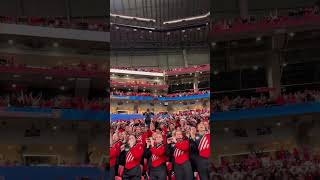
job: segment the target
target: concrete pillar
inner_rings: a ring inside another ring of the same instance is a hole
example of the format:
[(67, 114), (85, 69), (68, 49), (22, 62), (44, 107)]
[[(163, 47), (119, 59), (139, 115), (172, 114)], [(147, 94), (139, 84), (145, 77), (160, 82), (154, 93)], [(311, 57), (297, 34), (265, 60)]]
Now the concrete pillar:
[(186, 67), (188, 67), (188, 60), (187, 53), (186, 49), (183, 49), (182, 53), (183, 51), (183, 55), (184, 65)]
[(70, 19), (71, 13), (70, 1), (69, 0), (65, 0), (65, 8), (67, 20), (68, 23), (71, 23), (71, 17)]
[(134, 113), (140, 113), (138, 112), (139, 110), (138, 106), (139, 108), (139, 103), (138, 102), (134, 102)]
[(238, 0), (238, 1), (240, 16), (242, 19), (247, 19), (249, 18), (248, 7), (248, 0)]
[(198, 76), (199, 76), (198, 72), (196, 72), (194, 77), (193, 80), (193, 86), (194, 92), (198, 92), (199, 88), (198, 87), (199, 82), (198, 84)]
[(280, 54), (278, 53), (271, 53), (267, 60), (266, 69), (266, 75), (269, 89), (270, 88), (274, 88), (274, 90), (272, 91), (270, 91), (270, 96), (273, 98), (275, 98), (279, 96), (281, 92), (281, 86), (280, 88), (281, 82), (281, 69), (280, 58)]
[(79, 124), (79, 128), (77, 134), (77, 139), (78, 137), (76, 148), (76, 154), (78, 162), (82, 164), (88, 164), (89, 157), (88, 156), (89, 144), (89, 140), (90, 132), (88, 128), (82, 126), (87, 126), (85, 123), (83, 124)]
[(311, 115), (304, 115), (306, 116), (296, 117), (295, 128), (295, 137), (297, 145), (299, 148), (300, 149), (307, 148), (311, 148), (312, 143), (311, 132), (312, 130), (315, 126), (315, 124)]

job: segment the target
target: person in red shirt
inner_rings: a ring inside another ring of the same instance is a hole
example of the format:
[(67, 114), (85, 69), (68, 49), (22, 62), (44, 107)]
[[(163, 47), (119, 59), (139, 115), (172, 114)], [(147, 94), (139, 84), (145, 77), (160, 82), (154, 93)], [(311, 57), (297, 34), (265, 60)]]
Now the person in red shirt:
[(174, 136), (171, 138), (167, 140), (169, 150), (173, 156), (175, 177), (175, 180), (193, 180), (193, 173), (191, 165), (189, 158), (189, 141), (183, 134), (181, 130), (177, 130)]
[(210, 134), (206, 132), (206, 128), (203, 122), (201, 122), (197, 125), (198, 134), (195, 133), (197, 133), (195, 130), (191, 130), (190, 135), (191, 136), (190, 141), (192, 143), (191, 148), (193, 144), (195, 148), (197, 153), (196, 154), (196, 162), (197, 170), (199, 174), (201, 180), (209, 180), (209, 168), (210, 148)]
[(121, 150), (125, 151), (125, 165), (123, 177), (123, 180), (141, 180), (141, 175), (142, 177), (140, 164), (144, 150), (143, 146), (139, 143), (137, 143), (136, 137), (132, 135), (130, 135), (128, 139), (128, 143), (127, 147), (123, 146), (122, 146)]
[(164, 143), (163, 142), (163, 137), (162, 133), (155, 133), (154, 137), (156, 138), (154, 140), (151, 136), (147, 142), (147, 148), (150, 147), (151, 157), (150, 180), (166, 180), (167, 175), (166, 164), (166, 148)]
[(118, 138), (117, 134), (114, 134), (112, 137), (110, 133), (110, 162), (110, 179), (113, 180), (115, 179), (116, 171), (116, 164), (117, 158), (120, 154), (120, 150), (121, 142), (117, 140)]
[(137, 143), (143, 144), (142, 145), (144, 148), (146, 143), (147, 134), (142, 132), (142, 130), (140, 126), (137, 126), (135, 129), (135, 134), (137, 139)]

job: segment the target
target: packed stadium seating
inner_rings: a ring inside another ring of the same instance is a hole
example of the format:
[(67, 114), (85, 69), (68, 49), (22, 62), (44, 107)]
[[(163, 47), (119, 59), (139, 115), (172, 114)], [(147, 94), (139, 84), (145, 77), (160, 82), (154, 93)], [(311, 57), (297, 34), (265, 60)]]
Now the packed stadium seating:
[(291, 151), (284, 149), (272, 154), (267, 155), (255, 154), (251, 154), (245, 158), (240, 161), (236, 162), (230, 162), (225, 159), (221, 159), (220, 165), (212, 164), (211, 171), (211, 179), (215, 180), (218, 179), (222, 180), (227, 179), (243, 180), (246, 179), (301, 179), (319, 179), (320, 175), (319, 162), (319, 154), (313, 152), (307, 149), (298, 149), (296, 148)]
[(262, 20), (257, 19), (253, 16), (248, 19), (239, 19), (232, 21), (227, 21), (227, 20), (215, 23), (213, 26), (213, 32), (219, 33), (227, 32), (231, 32), (235, 33), (240, 32), (246, 32), (256, 30), (260, 31), (270, 29), (281, 27), (296, 26), (302, 26), (307, 24), (316, 23), (320, 21), (319, 10), (319, 6), (308, 8), (304, 8), (296, 9), (285, 12), (281, 12), (275, 11), (276, 12), (271, 12), (269, 16), (265, 16)]
[(257, 97), (253, 97), (247, 98), (238, 96), (238, 97), (230, 99), (227, 96), (222, 99), (214, 99), (212, 105), (212, 109), (214, 112), (237, 111), (237, 110), (252, 109), (260, 107), (265, 107), (280, 106), (288, 104), (296, 104), (310, 102), (319, 102), (320, 100), (320, 92), (317, 90), (303, 90), (305, 91), (292, 92), (288, 93), (284, 93), (278, 97), (277, 98), (273, 98), (263, 95)]
[[(170, 114), (171, 113), (163, 113), (155, 114), (152, 118), (152, 122), (149, 129), (145, 128), (145, 122), (144, 117), (142, 117), (131, 119), (113, 121), (110, 126), (111, 130), (110, 137), (115, 137), (119, 137), (122, 143), (130, 143), (125, 139), (126, 135), (135, 134), (135, 130), (138, 128), (143, 131), (136, 132), (136, 136), (145, 135), (147, 139), (153, 137), (157, 133), (162, 133), (164, 140), (163, 140), (165, 144), (170, 144), (173, 142), (170, 142), (172, 138), (176, 138), (175, 135), (176, 131), (183, 131), (185, 134), (185, 138), (190, 138), (194, 135), (198, 136), (199, 135), (196, 129), (199, 123), (203, 124), (206, 133), (210, 134), (209, 119), (210, 114), (208, 110), (202, 109), (197, 110), (187, 110), (182, 112)], [(194, 178), (199, 179), (198, 171), (200, 166), (197, 167), (196, 159), (192, 156), (196, 156), (192, 150), (190, 150), (190, 159)], [(150, 173), (150, 168), (148, 164), (149, 158), (148, 156), (144, 156), (144, 160), (141, 166), (143, 177), (145, 179), (147, 179)], [(167, 160), (165, 164), (168, 171), (167, 177), (171, 177), (174, 178), (174, 170), (172, 167), (174, 163), (173, 160), (168, 160), (172, 158), (169, 154)], [(121, 164), (116, 164), (118, 170), (116, 174), (115, 174), (119, 180), (123, 175), (123, 169), (124, 164), (120, 163)], [(148, 143), (145, 139), (141, 141), (143, 144)], [(118, 138), (112, 140), (118, 142), (120, 142)]]
[(17, 24), (22, 24), (34, 26), (52, 27), (55, 28), (65, 28), (78, 29), (96, 31), (109, 31), (109, 23), (105, 17), (103, 21), (101, 17), (100, 20), (89, 19), (84, 20), (82, 19), (78, 20), (76, 19), (72, 19), (72, 22), (68, 21), (65, 17), (49, 17), (51, 18), (45, 17), (18, 17), (0, 16), (0, 23)]
[(139, 96), (156, 97), (181, 97), (195, 95), (206, 94), (210, 92), (206, 91), (190, 92), (176, 93), (168, 94), (158, 95), (149, 93), (141, 92), (128, 92), (114, 91), (116, 92), (111, 92), (111, 95), (126, 96)]
[(0, 97), (0, 106), (3, 107), (32, 107), (45, 108), (68, 109), (91, 110), (95, 110), (97, 111), (102, 110), (106, 110), (106, 98), (95, 99), (89, 100), (84, 98), (76, 97), (70, 97), (61, 95), (61, 96), (57, 95), (56, 97), (46, 97), (42, 96), (42, 93), (35, 95), (32, 92), (28, 93), (22, 91), (16, 94), (12, 94), (5, 96)]
[(151, 72), (163, 72), (168, 75), (182, 74), (193, 73), (203, 71), (208, 71), (210, 70), (210, 66), (209, 64), (205, 64), (203, 65), (199, 65), (187, 67), (174, 68), (166, 70), (164, 70), (157, 68), (153, 68), (135, 67), (128, 67), (122, 66), (124, 67), (117, 66), (111, 68), (115, 69), (130, 70), (134, 71)]
[[(170, 92), (169, 82), (168, 78), (172, 78), (177, 79), (181, 74), (181, 80), (193, 77), (198, 73), (211, 70), (208, 64), (176, 68), (164, 70), (152, 68), (128, 67), (114, 67), (111, 69), (131, 70), (136, 72), (129, 75), (119, 71), (119, 75), (115, 72), (112, 76), (111, 84), (113, 87), (110, 92), (111, 104), (110, 103), (111, 119), (110, 125), (111, 131), (111, 146), (110, 152), (118, 151), (120, 153), (115, 156), (119, 161), (112, 165), (112, 175), (117, 179), (124, 179), (126, 175), (127, 166), (122, 160), (127, 152), (127, 150), (120, 149), (119, 143), (126, 146), (131, 143), (126, 137), (132, 135), (137, 136), (137, 146), (142, 144), (143, 154), (141, 161), (141, 165), (142, 179), (149, 179), (154, 168), (149, 165), (155, 159), (147, 155), (152, 145), (148, 142), (156, 139), (157, 134), (162, 134), (162, 140), (158, 144), (170, 149), (176, 144), (172, 139), (178, 139), (177, 144), (181, 141), (192, 144), (186, 158), (190, 159), (192, 168), (188, 169), (188, 178), (195, 177), (193, 178), (198, 179), (209, 171), (206, 167), (203, 167), (204, 173), (197, 162), (196, 157), (199, 155), (192, 139), (197, 136), (197, 140), (204, 138), (206, 143), (202, 144), (199, 150), (210, 149), (210, 135), (209, 118), (210, 114), (208, 106), (203, 105), (209, 101), (210, 93), (207, 89), (183, 89), (177, 92)], [(174, 159), (179, 159), (168, 150), (166, 156), (165, 161), (161, 163), (161, 167), (165, 167), (161, 173), (167, 178), (173, 178), (178, 177), (180, 173), (173, 167), (177, 165)], [(163, 74), (160, 78), (151, 76), (142, 72), (159, 72)], [(175, 135), (182, 131), (184, 133), (182, 138)], [(206, 162), (208, 157), (203, 156)], [(160, 92), (158, 86), (162, 86)], [(189, 160), (183, 162), (188, 164)], [(203, 126), (203, 130), (198, 129)], [(114, 153), (111, 158), (115, 158)], [(155, 92), (154, 88), (158, 88)], [(138, 138), (142, 135), (142, 139)], [(110, 160), (110, 164), (114, 161)], [(118, 85), (123, 84), (121, 87)]]

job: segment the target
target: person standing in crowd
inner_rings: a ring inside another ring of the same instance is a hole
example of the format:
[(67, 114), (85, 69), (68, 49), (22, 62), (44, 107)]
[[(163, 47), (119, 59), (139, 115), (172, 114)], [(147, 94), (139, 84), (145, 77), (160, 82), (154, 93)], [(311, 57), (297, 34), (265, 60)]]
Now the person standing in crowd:
[(142, 177), (140, 164), (143, 153), (143, 149), (142, 145), (136, 142), (136, 138), (134, 135), (130, 135), (128, 138), (128, 144), (124, 145), (122, 145), (121, 149), (122, 153), (123, 151), (121, 159), (125, 158), (124, 163), (124, 169), (123, 180), (141, 180), (141, 175)]
[(157, 132), (158, 133), (154, 133), (154, 135), (155, 139), (154, 140), (151, 136), (147, 142), (147, 148), (150, 152), (151, 153), (150, 180), (166, 180), (167, 175), (166, 162), (166, 149), (165, 145), (163, 141), (163, 136), (161, 133)]
[(182, 130), (177, 130), (172, 138), (167, 140), (168, 145), (168, 149), (173, 157), (174, 161), (174, 165), (175, 179), (178, 180), (192, 180), (194, 175), (192, 169), (191, 164), (189, 160), (189, 145), (190, 147), (189, 141), (183, 134)]
[(145, 117), (145, 123), (148, 128), (150, 127), (151, 119), (154, 114), (152, 111), (151, 113), (149, 109), (146, 109), (148, 110), (144, 113), (143, 114)]
[[(194, 172), (197, 172), (197, 159), (199, 155), (199, 152), (197, 144), (193, 142), (192, 137), (196, 140), (196, 136), (203, 135), (211, 132), (205, 127), (209, 126), (204, 123), (208, 122), (209, 116), (208, 110), (195, 110), (169, 114), (165, 116), (156, 115), (152, 117), (152, 123), (150, 123), (150, 129), (146, 127), (143, 119), (122, 120), (110, 123), (115, 137), (112, 140), (113, 144), (117, 141), (123, 144), (118, 146), (121, 152), (115, 166), (116, 167), (124, 166), (124, 173), (118, 174), (116, 175), (124, 178), (134, 179), (138, 177), (127, 175), (129, 171), (133, 174), (133, 170), (136, 166), (139, 167), (139, 176), (144, 176), (145, 179), (157, 179), (161, 180), (166, 178), (183, 179), (189, 180), (194, 179)], [(129, 168), (127, 162), (126, 164), (127, 155), (130, 148), (130, 141), (132, 144), (132, 136), (136, 139), (134, 144), (141, 147), (140, 152), (141, 157), (136, 159), (134, 168), (132, 164)], [(205, 125), (203, 126), (199, 126), (197, 131), (197, 122)], [(191, 167), (191, 157), (193, 161)], [(186, 131), (186, 135), (182, 134)], [(140, 168), (142, 164), (143, 169)], [(119, 172), (116, 169), (115, 172)]]
[(199, 174), (201, 180), (209, 180), (209, 168), (210, 148), (210, 135), (206, 130), (205, 123), (201, 122), (197, 125), (197, 129), (198, 133), (193, 129), (191, 130), (190, 135), (190, 139), (191, 147), (194, 147), (196, 153), (196, 157), (195, 159), (197, 170)]
[(110, 165), (110, 176), (111, 180), (114, 180), (116, 175), (116, 163), (117, 159), (120, 154), (120, 150), (121, 142), (117, 140), (117, 134), (115, 133), (114, 135), (110, 134)]
[(136, 126), (135, 129), (135, 135), (137, 140), (137, 144), (138, 143), (142, 144), (143, 147), (145, 147), (147, 135), (146, 133), (142, 132), (142, 130), (140, 126)]

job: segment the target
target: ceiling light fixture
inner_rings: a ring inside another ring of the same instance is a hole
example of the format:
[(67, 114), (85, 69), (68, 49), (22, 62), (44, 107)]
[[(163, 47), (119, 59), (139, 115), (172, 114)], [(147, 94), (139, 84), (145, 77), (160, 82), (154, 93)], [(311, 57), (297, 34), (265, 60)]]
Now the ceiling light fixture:
[(179, 19), (168, 21), (163, 22), (163, 24), (170, 24), (179, 23), (185, 21), (189, 21), (196, 20), (208, 17), (210, 16), (210, 12), (207, 13), (203, 15), (191, 17), (182, 19)]
[(115, 17), (124, 19), (135, 20), (147, 22), (156, 22), (156, 20), (154, 19), (144, 18), (140, 17), (132, 16), (123, 15), (110, 13), (111, 18), (112, 17)]

